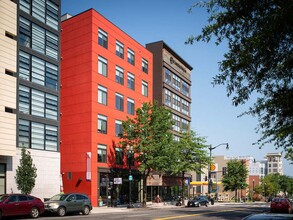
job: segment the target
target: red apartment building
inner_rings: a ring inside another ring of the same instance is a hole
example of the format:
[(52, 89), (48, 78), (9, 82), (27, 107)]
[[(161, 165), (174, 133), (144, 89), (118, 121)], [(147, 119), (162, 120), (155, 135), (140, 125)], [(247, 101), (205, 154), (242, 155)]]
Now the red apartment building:
[[(109, 203), (116, 198), (121, 198), (127, 200), (128, 190), (128, 168), (126, 156), (118, 145), (119, 140), (118, 135), (121, 131), (121, 123), (128, 117), (134, 117), (135, 109), (141, 106), (143, 102), (151, 102), (153, 96), (152, 92), (153, 84), (153, 54), (92, 8), (75, 16), (64, 15), (61, 30), (61, 103), (61, 121), (60, 128), (61, 140), (60, 144), (61, 160), (61, 169), (64, 192), (72, 191), (85, 193), (90, 196), (93, 206), (98, 206), (100, 198)], [(135, 163), (133, 167), (133, 195), (137, 195), (140, 179), (135, 170)], [(111, 197), (111, 201), (106, 199)]]

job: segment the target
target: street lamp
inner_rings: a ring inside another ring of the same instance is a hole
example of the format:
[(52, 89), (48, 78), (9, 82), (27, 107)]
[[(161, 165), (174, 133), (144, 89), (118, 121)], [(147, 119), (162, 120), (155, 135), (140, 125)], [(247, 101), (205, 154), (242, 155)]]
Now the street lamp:
[(132, 193), (131, 195), (132, 186), (132, 182), (133, 178), (131, 172), (131, 165), (133, 157), (134, 152), (133, 147), (134, 146), (131, 146), (127, 145), (126, 148), (127, 152), (127, 156), (129, 169), (129, 179), (128, 177), (129, 181), (129, 203), (128, 208), (132, 208), (131, 201)]
[(211, 168), (212, 154), (212, 150), (213, 150), (220, 146), (225, 145), (227, 150), (229, 149), (229, 144), (227, 143), (222, 143), (218, 145), (214, 147), (213, 148), (211, 144), (208, 149), (209, 149), (210, 153), (210, 157), (208, 171), (208, 194), (212, 193), (211, 192), (212, 185), (211, 176)]

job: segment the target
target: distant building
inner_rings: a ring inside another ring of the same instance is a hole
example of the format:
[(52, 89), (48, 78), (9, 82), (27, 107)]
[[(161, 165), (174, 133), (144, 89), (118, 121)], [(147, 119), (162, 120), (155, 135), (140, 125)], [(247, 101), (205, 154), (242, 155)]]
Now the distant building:
[(282, 154), (280, 153), (267, 153), (265, 157), (267, 161), (267, 164), (268, 170), (267, 174), (271, 174), (280, 173), (278, 174), (283, 175), (282, 157)]

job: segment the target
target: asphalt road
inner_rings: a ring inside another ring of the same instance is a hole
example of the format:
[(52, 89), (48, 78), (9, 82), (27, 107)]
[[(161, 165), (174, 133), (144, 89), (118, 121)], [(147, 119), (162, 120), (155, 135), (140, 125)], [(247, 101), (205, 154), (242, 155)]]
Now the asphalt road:
[[(251, 214), (261, 213), (265, 212), (269, 212), (269, 204), (240, 204), (236, 205), (234, 204), (228, 205), (220, 206), (198, 207), (192, 207), (188, 208), (182, 207), (170, 206), (162, 208), (138, 208), (120, 211), (116, 211), (113, 209), (106, 213), (92, 213), (88, 216), (78, 215), (71, 215), (63, 217), (62, 216), (62, 220), (77, 220), (82, 219), (89, 220), (93, 219), (112, 220), (122, 220), (126, 219), (133, 220), (167, 220), (176, 219), (189, 220), (193, 219), (208, 220), (214, 220), (218, 219), (225, 220), (240, 220), (245, 217)], [(41, 216), (38, 220), (60, 220), (60, 217), (54, 216)], [(25, 218), (17, 218), (20, 219), (27, 219)]]

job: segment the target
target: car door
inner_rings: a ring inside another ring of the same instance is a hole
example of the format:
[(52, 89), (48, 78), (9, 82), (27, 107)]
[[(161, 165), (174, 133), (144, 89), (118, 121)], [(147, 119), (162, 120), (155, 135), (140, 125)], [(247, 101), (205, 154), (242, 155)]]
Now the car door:
[(20, 211), (18, 207), (19, 207), (18, 196), (16, 195), (12, 195), (10, 196), (4, 201), (3, 206), (3, 215), (7, 216), (18, 215), (19, 215)]
[(31, 202), (28, 199), (26, 195), (20, 195), (18, 196), (19, 204), (19, 214), (22, 215), (26, 215), (30, 213), (31, 206)]
[(67, 198), (66, 203), (66, 208), (68, 212), (73, 212), (77, 211), (77, 206), (76, 195), (74, 194), (72, 194)]

